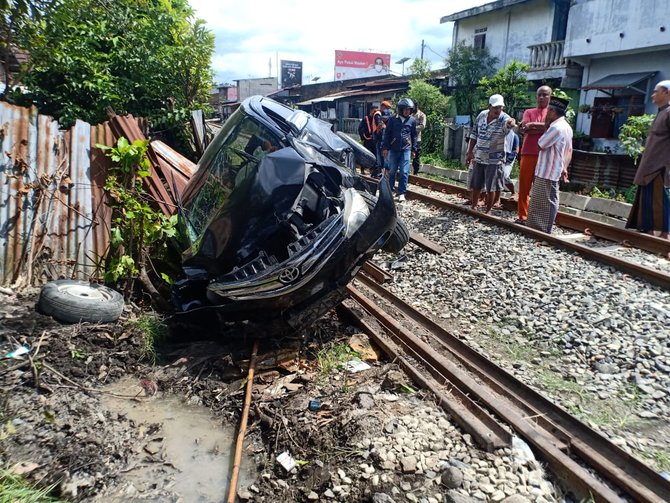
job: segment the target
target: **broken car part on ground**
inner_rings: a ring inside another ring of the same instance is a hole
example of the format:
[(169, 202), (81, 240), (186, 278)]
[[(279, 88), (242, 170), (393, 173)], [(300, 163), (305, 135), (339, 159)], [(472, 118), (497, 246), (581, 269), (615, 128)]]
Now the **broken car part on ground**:
[(190, 323), (212, 314), (220, 327), (239, 323), (273, 333), (299, 329), (313, 322), (345, 297), (344, 288), (367, 259), (380, 249), (399, 251), (408, 241), (407, 229), (397, 217), (390, 186), (385, 178), (379, 185), (378, 198), (369, 193), (367, 184), (354, 173), (355, 157), (362, 155), (331, 130), (331, 125), (300, 111), (295, 111), (270, 99), (257, 96), (247, 99), (226, 122), (201, 159), (197, 171), (185, 189), (180, 202), (181, 230), (188, 247), (183, 254), (183, 276), (173, 284), (173, 299), (181, 315), (175, 317)]

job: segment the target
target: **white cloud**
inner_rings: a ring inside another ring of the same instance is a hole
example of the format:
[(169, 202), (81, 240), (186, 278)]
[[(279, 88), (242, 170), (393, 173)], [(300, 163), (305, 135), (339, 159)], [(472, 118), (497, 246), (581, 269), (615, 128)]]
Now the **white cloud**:
[(213, 62), (217, 82), (230, 82), (235, 79), (254, 77), (266, 77), (270, 74), (276, 77), (278, 61), (283, 59), (303, 62), (303, 81), (308, 82), (317, 75), (322, 81), (333, 80), (334, 50), (371, 51), (391, 54), (391, 70), (400, 73), (403, 65), (392, 64), (403, 57), (415, 58), (421, 55), (421, 41), (425, 40), (424, 58), (430, 60), (433, 68), (442, 67), (444, 57), (451, 44), (452, 23), (440, 24), (440, 17), (487, 2), (483, 0), (462, 0), (457, 3), (440, 0), (387, 0), (383, 2), (367, 2), (347, 0), (325, 3), (302, 0), (283, 0), (271, 3), (233, 0), (189, 0), (197, 16), (205, 20), (216, 36), (216, 52)]

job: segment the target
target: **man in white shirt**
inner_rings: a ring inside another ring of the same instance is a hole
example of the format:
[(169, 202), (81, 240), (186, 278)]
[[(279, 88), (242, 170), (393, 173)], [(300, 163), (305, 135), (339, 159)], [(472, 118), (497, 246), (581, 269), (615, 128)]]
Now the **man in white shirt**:
[(549, 129), (538, 139), (539, 154), (536, 166), (529, 207), (527, 225), (547, 233), (551, 232), (559, 208), (559, 181), (568, 181), (568, 174), (567, 170), (572, 156), (572, 129), (565, 119), (565, 115), (569, 100), (555, 97), (550, 99), (545, 122)]

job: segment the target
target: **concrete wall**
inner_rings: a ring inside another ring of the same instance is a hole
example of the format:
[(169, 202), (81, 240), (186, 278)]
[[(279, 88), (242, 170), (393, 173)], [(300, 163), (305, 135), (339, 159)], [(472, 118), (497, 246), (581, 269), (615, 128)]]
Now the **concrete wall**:
[(530, 54), (529, 45), (551, 42), (554, 13), (554, 3), (549, 0), (539, 0), (535, 2), (524, 3), (458, 21), (458, 27), (454, 31), (454, 40), (457, 44), (464, 40), (468, 46), (473, 44), (476, 29), (487, 27), (485, 44), (492, 56), (499, 58), (496, 70), (505, 66), (514, 60), (529, 64)]
[(575, 58), (589, 58), (595, 55), (620, 54), (632, 51), (670, 49), (670, 2), (666, 0), (574, 0), (569, 15), (565, 52), (566, 57)]
[[(655, 52), (647, 52), (635, 54), (604, 57), (591, 59), (589, 63), (584, 70), (582, 84), (584, 86), (599, 79), (611, 74), (618, 74), (642, 72), (658, 72), (648, 85), (645, 100), (645, 112), (651, 114), (656, 113), (657, 109), (650, 97), (656, 83), (665, 79), (670, 79), (670, 50), (662, 50)], [(585, 103), (592, 104), (595, 97), (608, 97), (601, 90), (581, 91), (579, 104)], [(591, 117), (584, 113), (578, 113), (576, 125), (577, 130), (588, 134), (591, 126)]]
[(238, 99), (240, 102), (251, 96), (257, 95), (261, 95), (265, 96), (278, 90), (278, 81), (276, 77), (269, 77), (271, 78), (247, 79), (242, 79), (238, 80)]

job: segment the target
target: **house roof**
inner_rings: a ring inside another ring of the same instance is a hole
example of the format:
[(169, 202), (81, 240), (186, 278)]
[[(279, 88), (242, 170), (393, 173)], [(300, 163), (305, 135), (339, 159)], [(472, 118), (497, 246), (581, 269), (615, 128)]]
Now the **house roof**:
[(355, 89), (344, 91), (297, 103), (297, 105), (308, 105), (321, 102), (332, 102), (342, 98), (348, 98), (362, 96), (368, 96), (372, 94), (378, 94), (390, 92), (399, 92), (407, 90), (407, 86), (387, 89)]
[(500, 0), (492, 2), (483, 5), (444, 16), (440, 19), (440, 23), (444, 23), (468, 18), (501, 9), (503, 8), (530, 1), (531, 0)]
[(636, 84), (640, 83), (654, 76), (658, 72), (652, 71), (654, 72), (642, 72), (622, 74), (612, 74), (592, 82), (585, 86), (581, 87), (582, 90), (616, 90), (629, 89), (637, 92), (641, 94), (645, 94), (646, 90), (635, 88)]

